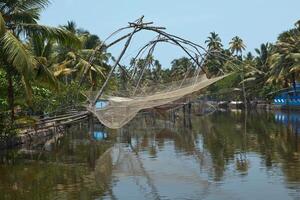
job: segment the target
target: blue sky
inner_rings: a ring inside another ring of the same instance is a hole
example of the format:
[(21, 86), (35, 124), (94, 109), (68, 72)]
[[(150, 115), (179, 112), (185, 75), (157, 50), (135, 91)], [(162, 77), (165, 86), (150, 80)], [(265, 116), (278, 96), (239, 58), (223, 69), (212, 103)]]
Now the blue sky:
[[(154, 21), (156, 25), (160, 25), (167, 28), (167, 32), (181, 36), (203, 45), (210, 31), (214, 31), (219, 34), (225, 46), (227, 46), (231, 38), (237, 35), (243, 39), (247, 47), (247, 51), (252, 51), (262, 43), (275, 41), (279, 33), (285, 30), (292, 28), (295, 22), (300, 19), (300, 0), (213, 0), (138, 0), (52, 0), (50, 5), (42, 14), (41, 23), (54, 26), (65, 24), (70, 20), (75, 21), (78, 26), (88, 30), (92, 33), (97, 35), (101, 38), (105, 38), (108, 34), (143, 15), (147, 21)], [(167, 46), (162, 46), (157, 49), (155, 55), (162, 63), (166, 67), (173, 58), (177, 58), (184, 55), (180, 50)], [(148, 40), (152, 39), (155, 35), (151, 36), (146, 34), (138, 36), (129, 50), (127, 57), (123, 61), (125, 64), (136, 51), (138, 47)], [(110, 50), (116, 56), (120, 47), (116, 47)]]

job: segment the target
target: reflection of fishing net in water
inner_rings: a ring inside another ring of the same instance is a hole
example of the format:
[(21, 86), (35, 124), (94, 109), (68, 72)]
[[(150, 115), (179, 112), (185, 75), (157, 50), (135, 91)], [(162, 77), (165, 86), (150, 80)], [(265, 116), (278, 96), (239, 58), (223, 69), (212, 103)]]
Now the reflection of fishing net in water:
[[(89, 108), (90, 111), (94, 113), (101, 123), (110, 128), (116, 129), (122, 127), (135, 117), (138, 112), (142, 110), (162, 106), (180, 100), (185, 101), (184, 97), (191, 95), (225, 77), (223, 76), (215, 78), (207, 79), (205, 74), (199, 77), (197, 76), (192, 78), (188, 78), (182, 81), (174, 82), (167, 84), (156, 84), (153, 86), (145, 88), (141, 88), (133, 95), (128, 95), (128, 91), (123, 93), (119, 93), (117, 98), (116, 96), (108, 97), (108, 105), (105, 107), (100, 109), (94, 108), (93, 109)], [(92, 94), (90, 98), (93, 99)]]
[[(132, 152), (127, 148), (123, 147), (120, 145), (115, 145), (115, 146), (107, 150), (98, 160), (96, 164), (95, 174), (97, 183), (103, 190), (107, 189), (110, 190), (111, 196), (113, 196), (113, 192), (108, 188), (110, 188), (110, 184), (112, 180), (112, 175), (120, 177), (135, 177), (134, 181), (139, 190), (143, 192), (147, 199), (150, 195), (152, 199), (159, 199), (158, 193), (150, 177), (145, 170), (141, 161), (138, 155)], [(147, 188), (140, 179), (140, 177), (146, 178), (147, 185), (151, 188)]]
[[(119, 183), (121, 188), (125, 187), (127, 189), (126, 193), (131, 190), (141, 195), (139, 199), (160, 199), (163, 193), (164, 188), (161, 182), (166, 182), (171, 188), (173, 183), (175, 185), (177, 184), (183, 186), (187, 183), (192, 185), (194, 188), (195, 196), (206, 196), (210, 185), (208, 181), (204, 180), (199, 177), (198, 170), (186, 168), (185, 170), (184, 165), (178, 167), (174, 166), (170, 166), (170, 171), (166, 168), (159, 170), (152, 169), (148, 171), (145, 167), (144, 162), (144, 158), (142, 158), (128, 147), (116, 145), (105, 152), (97, 162), (95, 171), (97, 184), (102, 188), (106, 189), (111, 197), (117, 199), (116, 196), (125, 194), (123, 193), (119, 195), (120, 189), (114, 189)], [(178, 172), (172, 171), (175, 168)], [(162, 190), (162, 194), (158, 190)]]

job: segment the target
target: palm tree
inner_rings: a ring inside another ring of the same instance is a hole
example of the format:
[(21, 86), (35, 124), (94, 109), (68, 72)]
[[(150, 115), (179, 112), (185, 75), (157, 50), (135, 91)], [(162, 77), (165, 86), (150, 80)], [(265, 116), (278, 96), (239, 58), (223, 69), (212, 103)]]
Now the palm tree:
[[(255, 51), (258, 55), (254, 58), (250, 52), (244, 59), (243, 64), (245, 67), (245, 79), (244, 81), (248, 88), (249, 88), (248, 92), (254, 96), (261, 96), (261, 95), (265, 96), (266, 95), (261, 93), (265, 92), (270, 93), (270, 89), (271, 89), (270, 85), (266, 84), (266, 82), (268, 78), (268, 73), (270, 69), (268, 62), (272, 52), (272, 45), (268, 43), (264, 44), (261, 44), (260, 48), (256, 48)], [(248, 55), (251, 54), (251, 56)], [(267, 92), (266, 90), (267, 87)]]
[(178, 81), (179, 80), (184, 79), (186, 77), (190, 77), (194, 72), (196, 67), (195, 66), (191, 61), (189, 58), (183, 57), (182, 58), (176, 59), (171, 62), (172, 67), (171, 68), (172, 73), (172, 77), (176, 77)]
[(154, 55), (148, 55), (144, 58), (134, 60), (136, 59), (131, 59), (131, 63), (134, 64), (133, 75), (133, 80), (138, 87), (144, 87), (150, 84), (151, 84), (152, 80), (151, 68), (153, 67), (155, 60), (153, 56)]
[(267, 67), (268, 63), (268, 59), (270, 56), (272, 52), (272, 45), (269, 43), (265, 43), (267, 44), (261, 44), (260, 49), (256, 48), (255, 51), (257, 54), (258, 55), (256, 59), (257, 60), (257, 64), (260, 69), (264, 69), (269, 67)]
[[(235, 52), (235, 55), (237, 58), (239, 55), (242, 60), (242, 51), (245, 50), (245, 46), (242, 39), (237, 36), (236, 36), (229, 42), (230, 48), (229, 48), (231, 51), (233, 55)], [(243, 63), (242, 66), (242, 70), (241, 74), (242, 84), (244, 100), (245, 107), (247, 110), (247, 99), (245, 87), (245, 67)]]
[[(56, 63), (57, 63), (53, 68), (56, 76), (64, 79), (65, 83), (68, 83), (68, 79), (73, 80), (79, 81), (81, 86), (83, 83), (87, 83), (91, 86), (94, 87), (102, 81), (105, 76), (105, 74), (109, 67), (107, 63), (110, 58), (112, 58), (110, 54), (103, 50), (101, 51), (95, 51), (96, 47), (102, 43), (99, 37), (90, 33), (87, 31), (82, 29), (78, 29), (75, 22), (70, 21), (67, 25), (61, 26), (71, 32), (78, 37), (81, 42), (80, 48), (75, 48), (71, 45), (68, 46), (64, 45), (60, 45), (55, 48), (57, 53), (55, 57), (57, 58)], [(90, 59), (93, 54), (93, 64), (90, 63)]]
[(274, 47), (272, 56), (270, 57), (268, 61), (270, 64), (270, 70), (268, 82), (273, 83), (277, 83), (285, 87), (289, 87), (291, 83), (296, 90), (296, 81), (300, 79), (300, 40), (300, 36), (299, 21), (298, 21), (295, 28), (291, 30), (284, 32), (278, 36), (278, 40)]
[(232, 39), (229, 44), (230, 46), (229, 48), (231, 51), (233, 55), (235, 53), (236, 56), (241, 55), (242, 55), (242, 51), (245, 50), (246, 47), (243, 41), (240, 37), (236, 36), (233, 38)]
[(58, 81), (51, 70), (51, 66), (53, 63), (54, 58), (53, 57), (53, 48), (55, 45), (55, 40), (51, 39), (44, 38), (38, 35), (33, 37), (29, 38), (29, 41), (27, 45), (29, 50), (31, 51), (37, 61), (34, 72), (33, 76), (33, 80), (39, 84), (40, 85), (58, 90), (59, 86), (59, 82)]
[(28, 100), (32, 94), (30, 82), (34, 79), (34, 71), (37, 67), (42, 66), (39, 59), (36, 59), (33, 53), (24, 42), (29, 40), (29, 38), (40, 37), (57, 40), (66, 43), (75, 43), (79, 41), (70, 32), (62, 29), (49, 27), (40, 25), (37, 22), (39, 18), (41, 10), (42, 10), (49, 4), (49, 0), (1, 0), (0, 4), (0, 64), (5, 70), (7, 75), (8, 89), (8, 101), (11, 112), (11, 119), (14, 120), (14, 96), (13, 77), (16, 73), (20, 75)]
[(211, 32), (209, 37), (208, 38), (205, 42), (206, 43), (209, 50), (212, 51), (219, 51), (221, 50), (223, 46), (221, 40), (221, 39), (217, 33), (213, 32)]
[(217, 33), (213, 32), (211, 32), (209, 37), (208, 38), (205, 42), (207, 45), (208, 49), (208, 53), (205, 60), (204, 65), (204, 67), (208, 73), (207, 75), (210, 77), (212, 76), (219, 75), (223, 72), (224, 62), (225, 62), (223, 53), (224, 54), (225, 53), (223, 49), (223, 45), (221, 41), (221, 39)]
[(153, 67), (154, 65), (152, 72), (152, 79), (154, 82), (155, 83), (162, 83), (163, 79), (163, 72), (162, 67), (159, 61), (158, 60), (154, 60)]

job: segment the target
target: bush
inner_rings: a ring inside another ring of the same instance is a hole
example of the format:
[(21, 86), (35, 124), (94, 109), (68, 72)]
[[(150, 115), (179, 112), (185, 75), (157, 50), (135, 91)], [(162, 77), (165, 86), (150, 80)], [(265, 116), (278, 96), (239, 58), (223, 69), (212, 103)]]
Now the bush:
[(33, 87), (33, 95), (32, 104), (29, 109), (30, 109), (30, 113), (28, 114), (35, 115), (42, 115), (51, 113), (56, 112), (62, 112), (71, 107), (75, 107), (81, 104), (85, 99), (83, 95), (81, 95), (80, 90), (81, 92), (80, 88), (77, 83), (73, 83), (63, 87), (60, 91), (55, 92), (38, 86)]

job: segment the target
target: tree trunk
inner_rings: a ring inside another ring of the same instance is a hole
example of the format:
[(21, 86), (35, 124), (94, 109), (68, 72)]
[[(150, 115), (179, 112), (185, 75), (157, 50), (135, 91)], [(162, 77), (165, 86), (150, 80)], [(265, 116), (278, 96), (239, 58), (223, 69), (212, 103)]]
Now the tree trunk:
[(12, 72), (7, 65), (6, 72), (7, 72), (6, 75), (8, 84), (7, 93), (8, 102), (10, 111), (11, 111), (11, 122), (13, 122), (15, 117), (14, 108), (14, 90)]

